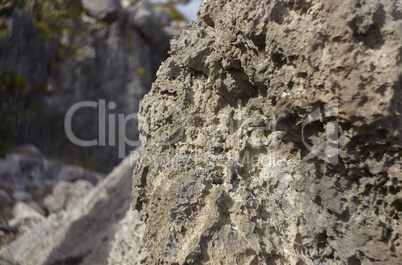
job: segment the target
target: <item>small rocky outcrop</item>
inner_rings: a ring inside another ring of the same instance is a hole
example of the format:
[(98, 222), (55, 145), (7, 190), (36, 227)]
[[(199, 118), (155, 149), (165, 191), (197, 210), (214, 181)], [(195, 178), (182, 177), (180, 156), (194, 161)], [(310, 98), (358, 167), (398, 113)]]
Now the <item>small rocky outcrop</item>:
[(119, 0), (82, 0), (82, 5), (85, 10), (92, 16), (102, 21), (108, 22), (112, 22), (116, 20), (120, 17), (122, 12), (122, 8), (121, 4)]
[(145, 243), (149, 253), (148, 264), (401, 264), (402, 256), (402, 165), (401, 161), (402, 149), (402, 7), (399, 1), (359, 0), (328, 1), (276, 0), (228, 1), (204, 0), (198, 18), (179, 38), (171, 43), (171, 57), (163, 63), (151, 91), (140, 104), (141, 121), (142, 161), (135, 171), (134, 204), (146, 224)]
[(0, 231), (2, 232), (0, 246), (4, 246), (19, 236), (27, 232), (33, 228), (39, 223), (44, 220), (47, 215), (51, 213), (57, 213), (75, 206), (100, 180), (105, 177), (101, 174), (92, 172), (80, 167), (64, 163), (46, 158), (38, 149), (32, 146), (23, 146), (8, 154), (5, 159), (0, 159), (0, 213), (1, 217), (0, 222)]
[(44, 198), (43, 203), (45, 207), (49, 212), (53, 213), (57, 213), (61, 211), (70, 209), (74, 206), (93, 188), (93, 184), (85, 180), (78, 180), (72, 183), (70, 182), (61, 181), (55, 185), (51, 194), (48, 195)]
[[(79, 264), (142, 264), (147, 257), (147, 251), (143, 248), (142, 237), (144, 230), (144, 224), (138, 220), (137, 212), (130, 210), (130, 204), (132, 200), (131, 191), (131, 186), (126, 183), (131, 183), (134, 161), (127, 158), (104, 179), (84, 196), (65, 210), (50, 214), (46, 219), (31, 209), (26, 209), (23, 217), (26, 222), (21, 224), (25, 227), (34, 223), (30, 229), (8, 245), (0, 249), (0, 264), (8, 265)], [(21, 204), (20, 208), (27, 206)]]
[(139, 31), (145, 39), (149, 41), (151, 45), (160, 51), (167, 51), (169, 46), (170, 37), (167, 32), (164, 31), (162, 26), (157, 18), (154, 13), (152, 5), (148, 0), (142, 0), (126, 10), (126, 18), (127, 22)]

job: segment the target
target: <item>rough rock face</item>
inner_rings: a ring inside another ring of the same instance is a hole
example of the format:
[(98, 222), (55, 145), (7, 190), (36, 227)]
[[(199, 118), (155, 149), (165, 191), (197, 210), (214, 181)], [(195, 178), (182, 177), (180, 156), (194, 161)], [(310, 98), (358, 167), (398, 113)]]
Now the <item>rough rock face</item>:
[(9, 214), (6, 209), (19, 201), (35, 201), (40, 203), (51, 190), (61, 182), (66, 185), (79, 186), (72, 183), (80, 180), (92, 186), (97, 184), (99, 180), (103, 178), (103, 175), (86, 170), (80, 167), (66, 164), (56, 161), (48, 159), (39, 153), (32, 153), (21, 150), (15, 152), (9, 153), (5, 159), (0, 159), (0, 213), (2, 217), (7, 218)]
[[(43, 1), (24, 1), (0, 3), (0, 24), (0, 109), (2, 119), (0, 123), (0, 155), (6, 153), (7, 146), (28, 143), (37, 146), (48, 156), (77, 161), (90, 166), (95, 165), (98, 170), (106, 173), (128, 154), (129, 146), (124, 143), (125, 151), (119, 146), (126, 138), (132, 140), (138, 139), (137, 124), (133, 120), (118, 123), (120, 114), (125, 117), (138, 111), (138, 102), (150, 88), (156, 71), (166, 54), (159, 49), (166, 49), (170, 41), (162, 27), (155, 25), (157, 20), (151, 9), (140, 25), (131, 23), (124, 19), (126, 14), (121, 11), (119, 19), (115, 19), (112, 23), (105, 23), (85, 14), (79, 0)], [(66, 136), (65, 119), (70, 108), (83, 101), (92, 102), (95, 106), (85, 106), (72, 113), (72, 133), (80, 140), (96, 140), (97, 144), (84, 147), (71, 142)], [(88, 5), (101, 9), (120, 5), (118, 0), (110, 0), (88, 1), (84, 0), (82, 5), (88, 9)], [(153, 23), (152, 32), (145, 37), (147, 18)], [(150, 45), (152, 38), (159, 38), (158, 47)], [(6, 4), (11, 4), (6, 13), (1, 6)], [(113, 127), (109, 117), (114, 117), (116, 126)], [(112, 14), (117, 8), (112, 8)]]
[(126, 11), (126, 18), (127, 22), (139, 31), (145, 39), (149, 41), (151, 45), (160, 51), (167, 51), (170, 39), (168, 34), (163, 31), (160, 23), (155, 16), (151, 2), (144, 0), (140, 1)]
[(104, 176), (98, 173), (88, 171), (80, 167), (66, 164), (46, 158), (38, 149), (32, 146), (24, 146), (15, 149), (13, 152), (9, 153), (5, 159), (0, 159), (0, 231), (5, 234), (0, 236), (0, 248), (33, 228), (39, 223), (44, 220), (47, 213), (59, 212), (65, 209), (73, 208)]
[(117, 19), (122, 11), (122, 7), (121, 4), (119, 0), (82, 0), (83, 9), (84, 8), (85, 8), (89, 14), (101, 20), (111, 22)]
[[(130, 204), (132, 200), (131, 186), (126, 184), (131, 181), (134, 162), (127, 158), (81, 200), (68, 209), (57, 214), (52, 214), (45, 220), (36, 225), (34, 229), (24, 234), (7, 246), (0, 250), (0, 264), (9, 265), (17, 264), (22, 265), (81, 264), (86, 265), (99, 264), (138, 264), (147, 257), (147, 252), (143, 249), (142, 236), (144, 229), (144, 224), (138, 221), (137, 213), (130, 210)], [(35, 216), (31, 214), (28, 222)], [(130, 256), (130, 263), (125, 262)]]
[(151, 91), (141, 103), (140, 138), (144, 144), (142, 162), (135, 171), (134, 205), (146, 223), (145, 244), (150, 254), (148, 264), (400, 264), (402, 259), (402, 164), (401, 160), (402, 150), (402, 7), (400, 1), (358, 0), (327, 1), (319, 0), (233, 1), (212, 0), (203, 2), (198, 19), (177, 39), (172, 42), (171, 56), (162, 66)]
[(48, 195), (44, 198), (43, 203), (47, 210), (52, 213), (56, 213), (61, 211), (70, 209), (78, 203), (93, 187), (91, 183), (85, 180), (79, 180), (73, 183), (62, 181), (56, 184), (56, 185), (53, 189), (52, 194)]

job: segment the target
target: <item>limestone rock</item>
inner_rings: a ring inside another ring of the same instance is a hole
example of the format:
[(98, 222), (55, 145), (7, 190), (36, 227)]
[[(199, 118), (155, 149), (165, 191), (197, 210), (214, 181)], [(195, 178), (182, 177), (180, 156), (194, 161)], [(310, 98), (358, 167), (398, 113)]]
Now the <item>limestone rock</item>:
[(4, 190), (0, 190), (0, 205), (4, 204), (8, 204), (12, 203), (12, 200), (8, 193)]
[[(126, 213), (125, 217), (118, 223), (116, 223), (116, 229), (112, 237), (113, 239), (99, 247), (84, 259), (82, 263), (83, 265), (102, 264), (114, 265), (115, 264), (126, 264), (135, 265), (144, 264), (148, 254), (143, 244), (143, 240), (142, 240), (145, 227), (145, 224), (138, 219), (138, 212), (130, 210), (129, 209)], [(108, 252), (108, 253), (106, 258), (104, 252)]]
[[(27, 89), (26, 93), (20, 93), (16, 96), (2, 94), (0, 101), (2, 117), (1, 121), (0, 156), (9, 151), (4, 152), (7, 145), (33, 144), (41, 149), (44, 154), (52, 158), (70, 161), (106, 174), (125, 157), (129, 154), (129, 145), (120, 146), (123, 137), (122, 128), (116, 128), (114, 137), (108, 138), (112, 133), (109, 115), (114, 115), (117, 124), (119, 113), (127, 116), (138, 112), (138, 102), (150, 88), (157, 69), (165, 57), (147, 42), (139, 31), (128, 24), (123, 18), (111, 23), (104, 23), (95, 18), (83, 14), (78, 0), (48, 1), (31, 1), (18, 1), (22, 4), (36, 2), (35, 11), (42, 20), (39, 24), (35, 16), (31, 16), (21, 8), (14, 7), (10, 15), (1, 15), (0, 54), (0, 83), (4, 84), (1, 78), (5, 76), (15, 77), (14, 83), (10, 90)], [(72, 133), (80, 140), (97, 140), (98, 144), (86, 148), (74, 143), (66, 136), (65, 120), (68, 110), (77, 104), (90, 101), (97, 107), (82, 107), (73, 113), (71, 123)], [(136, 123), (131, 120), (124, 124), (127, 139), (135, 140), (139, 138)], [(88, 5), (101, 8), (106, 2), (113, 7), (115, 0), (98, 1), (88, 0)], [(158, 43), (158, 46), (168, 46), (170, 39), (166, 39), (164, 44)], [(101, 118), (103, 110), (106, 118), (103, 124)], [(57, 11), (63, 4), (69, 7)], [(100, 126), (105, 132), (103, 136), (100, 132)], [(46, 10), (54, 6), (54, 11)], [(18, 88), (18, 84), (25, 85)]]
[(136, 4), (139, 0), (121, 0), (120, 3), (121, 1), (121, 5), (123, 9), (127, 9), (127, 8), (131, 7)]
[(25, 202), (30, 201), (32, 200), (32, 196), (28, 191), (24, 190), (15, 190), (13, 193), (13, 197), (15, 201), (21, 201)]
[(53, 213), (57, 213), (63, 210), (67, 210), (73, 207), (93, 188), (93, 184), (85, 180), (79, 180), (73, 183), (69, 182), (61, 181), (53, 188), (53, 192), (49, 195), (44, 198), (43, 204), (47, 208), (49, 212)]
[(42, 222), (45, 218), (44, 216), (36, 211), (28, 205), (23, 202), (17, 202), (14, 207), (13, 212), (14, 217), (10, 220), (9, 224), (12, 230), (18, 234), (22, 234), (27, 232), (34, 228), (38, 223)]
[(135, 171), (134, 205), (146, 223), (145, 245), (150, 253), (146, 264), (400, 264), (402, 259), (401, 209), (402, 187), (402, 64), (402, 7), (398, 1), (360, 0), (326, 1), (322, 0), (230, 1), (204, 0), (197, 18), (182, 35), (171, 43), (171, 57), (163, 63), (151, 91), (141, 102), (140, 136), (142, 143), (142, 162)]
[(127, 10), (126, 15), (127, 22), (132, 26), (140, 31), (144, 38), (150, 42), (152, 46), (157, 47), (158, 51), (162, 51), (168, 48), (169, 36), (164, 32), (162, 27), (158, 23), (155, 15), (153, 11), (152, 5), (149, 0), (140, 0), (132, 7)]
[(121, 14), (122, 12), (122, 8), (119, 0), (82, 0), (81, 2), (84, 9), (92, 16), (100, 20), (108, 22), (112, 22), (116, 20)]
[[(10, 240), (10, 238), (6, 233), (5, 231), (1, 230), (0, 231), (0, 246), (6, 245)], [(6, 226), (5, 229), (6, 230), (7, 230)], [(0, 260), (1, 262), (1, 257)]]
[[(69, 209), (58, 214), (52, 214), (45, 220), (40, 223), (32, 230), (24, 234), (7, 246), (0, 250), (0, 264), (34, 265), (51, 264), (125, 264), (121, 262), (126, 259), (129, 253), (117, 255), (119, 250), (115, 248), (127, 242), (131, 246), (138, 246), (140, 252), (144, 225), (136, 219), (136, 214), (126, 214), (130, 210), (131, 194), (131, 186), (126, 184), (132, 180), (133, 163), (128, 157), (83, 198), (79, 203)], [(110, 249), (114, 249), (113, 259), (114, 263), (108, 263)], [(136, 249), (131, 249), (132, 255), (137, 253)], [(139, 240), (135, 242), (128, 242), (127, 239)], [(126, 227), (129, 222), (130, 227)]]
[(167, 9), (161, 6), (155, 6), (153, 9), (157, 20), (159, 25), (167, 25), (171, 23), (171, 16)]
[(9, 153), (5, 159), (0, 159), (0, 186), (2, 190), (8, 191), (7, 194), (10, 198), (11, 202), (6, 198), (0, 201), (1, 211), (10, 206), (10, 203), (14, 203), (19, 201), (28, 202), (35, 200), (42, 205), (42, 200), (55, 185), (61, 181), (73, 183), (80, 180), (95, 186), (104, 175), (89, 171), (80, 167), (74, 166), (51, 160), (37, 153), (30, 153), (25, 151), (20, 153)]

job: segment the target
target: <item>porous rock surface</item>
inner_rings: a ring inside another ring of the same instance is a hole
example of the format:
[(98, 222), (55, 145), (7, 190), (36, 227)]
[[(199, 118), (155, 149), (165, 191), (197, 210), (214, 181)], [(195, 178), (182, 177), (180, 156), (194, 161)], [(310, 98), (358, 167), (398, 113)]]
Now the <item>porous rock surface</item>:
[(277, 0), (273, 1), (211, 0), (203, 2), (198, 19), (177, 39), (172, 42), (171, 56), (162, 66), (151, 91), (141, 102), (140, 137), (143, 143), (142, 161), (135, 171), (134, 206), (146, 223), (145, 244), (150, 254), (146, 264), (401, 264), (402, 256), (402, 190), (401, 134), (402, 72), (402, 7), (400, 1), (358, 0)]

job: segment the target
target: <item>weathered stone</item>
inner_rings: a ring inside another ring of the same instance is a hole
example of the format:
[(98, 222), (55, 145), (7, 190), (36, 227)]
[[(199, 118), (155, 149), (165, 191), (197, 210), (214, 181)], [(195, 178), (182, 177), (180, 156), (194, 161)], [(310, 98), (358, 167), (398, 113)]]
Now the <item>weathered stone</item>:
[(172, 37), (180, 35), (181, 32), (186, 28), (187, 24), (187, 22), (185, 21), (172, 21), (171, 23), (163, 27), (163, 28), (167, 35), (171, 36)]
[(85, 180), (79, 180), (73, 183), (61, 181), (53, 188), (53, 192), (49, 195), (44, 198), (43, 204), (49, 212), (53, 213), (57, 213), (63, 210), (67, 210), (73, 207), (93, 188), (93, 184)]
[(158, 24), (157, 20), (153, 11), (152, 5), (149, 0), (140, 0), (134, 6), (127, 10), (126, 15), (127, 22), (132, 26), (137, 29), (152, 46), (157, 48), (159, 51), (163, 51), (167, 49), (169, 45), (169, 37), (164, 31), (162, 27)]
[(70, 165), (66, 165), (60, 168), (60, 170), (56, 176), (57, 181), (74, 182), (78, 180), (85, 180), (93, 185), (97, 184), (100, 178), (100, 175), (96, 173), (88, 171), (83, 168), (75, 166)]
[(51, 188), (59, 182), (61, 181), (72, 182), (79, 180), (84, 180), (89, 182), (93, 185), (97, 184), (99, 180), (103, 177), (101, 174), (95, 172), (91, 172), (80, 167), (69, 165), (51, 160), (36, 153), (30, 153), (26, 152), (20, 153), (11, 153), (7, 155), (5, 159), (0, 159), (0, 178), (1, 180), (0, 187), (11, 192), (13, 201), (29, 201), (33, 198), (43, 199), (47, 192), (47, 189)]
[(14, 207), (13, 212), (13, 219), (11, 219), (9, 223), (10, 227), (15, 233), (22, 234), (27, 232), (34, 228), (37, 224), (45, 220), (45, 217), (23, 202), (17, 202)]
[(401, 121), (402, 91), (402, 8), (398, 1), (360, 0), (325, 1), (277, 0), (227, 1), (203, 1), (198, 19), (171, 45), (171, 57), (163, 63), (151, 91), (141, 103), (140, 112), (143, 118), (140, 122), (143, 160), (135, 172), (134, 205), (146, 223), (145, 244), (149, 252), (148, 264), (400, 264), (402, 259), (401, 222), (402, 206), (402, 125)]
[[(126, 184), (131, 182), (134, 162), (127, 158), (93, 189), (77, 204), (69, 209), (58, 214), (52, 214), (30, 231), (24, 234), (7, 246), (0, 250), (0, 264), (34, 265), (51, 264), (120, 264), (127, 259), (126, 255), (131, 253), (136, 254), (136, 249), (124, 255), (115, 246), (119, 246), (125, 242), (133, 246), (138, 246), (141, 250), (141, 239), (144, 225), (135, 219), (136, 214), (126, 214), (130, 211), (131, 193), (131, 186)], [(113, 260), (109, 261), (109, 252), (114, 249)], [(125, 239), (138, 239), (138, 242), (130, 242)], [(129, 229), (127, 223), (131, 224)]]
[(24, 190), (15, 190), (13, 193), (13, 197), (15, 201), (19, 201), (26, 202), (32, 200), (32, 196), (28, 191)]
[[(21, 9), (14, 9), (10, 16), (1, 16), (2, 28), (7, 26), (7, 38), (0, 36), (0, 75), (18, 76), (21, 81), (25, 81), (29, 93), (19, 93), (17, 97), (4, 98), (3, 93), (1, 98), (2, 126), (7, 129), (8, 137), (0, 139), (0, 155), (4, 152), (4, 141), (11, 145), (19, 145), (29, 143), (39, 147), (44, 154), (55, 159), (61, 159), (88, 167), (106, 174), (125, 157), (129, 154), (129, 145), (120, 146), (123, 140), (123, 129), (125, 129), (127, 139), (134, 140), (138, 139), (137, 124), (132, 120), (120, 125), (126, 128), (115, 128), (115, 136), (113, 140), (109, 136), (112, 132), (108, 117), (113, 114), (117, 123), (119, 114), (129, 115), (138, 112), (138, 102), (149, 89), (159, 66), (165, 55), (159, 52), (147, 42), (139, 31), (121, 20), (108, 24), (86, 15), (76, 18), (70, 18), (60, 14), (56, 24), (44, 19), (39, 24)], [(84, 147), (72, 142), (66, 135), (65, 120), (67, 112), (70, 108), (83, 101), (97, 104), (96, 107), (82, 107), (72, 114), (71, 131), (78, 139), (87, 140), (97, 139), (98, 143), (92, 146)], [(39, 2), (46, 6), (56, 4), (55, 1), (37, 1), (36, 12), (51, 12), (47, 10), (39, 10)], [(165, 39), (165, 44), (158, 43), (158, 47), (168, 45), (170, 39)], [(101, 114), (105, 110), (105, 121), (102, 125)], [(90, 0), (91, 5), (97, 5), (97, 1)], [(53, 17), (62, 12), (56, 12), (48, 16)], [(104, 131), (104, 136), (100, 135), (100, 126)], [(72, 1), (60, 1), (66, 3)]]
[(121, 17), (122, 11), (122, 7), (119, 0), (82, 0), (81, 2), (84, 9), (92, 16), (100, 20), (107, 22), (112, 22), (119, 18), (120, 15)]
[(158, 22), (158, 24), (164, 26), (170, 24), (171, 20), (171, 16), (167, 9), (163, 7), (159, 6), (157, 6), (153, 8), (155, 15), (156, 18)]
[(13, 203), (12, 202), (12, 200), (8, 193), (4, 190), (1, 190), (0, 188), (0, 205), (7, 204)]
[(123, 9), (127, 9), (127, 8), (131, 7), (136, 4), (139, 0), (121, 0), (121, 5)]
[[(6, 232), (5, 232), (0, 229), (0, 246), (4, 246), (5, 245), (10, 241), (10, 238), (11, 237), (7, 236)], [(1, 262), (1, 257), (0, 260)]]
[[(114, 265), (115, 264), (126, 264), (135, 265), (143, 264), (146, 259), (148, 254), (143, 245), (143, 240), (142, 240), (145, 227), (143, 222), (139, 221), (138, 212), (130, 210), (129, 209), (124, 217), (120, 222), (116, 224), (116, 231), (114, 231), (113, 239), (108, 244), (104, 244), (99, 247), (84, 259), (82, 263), (83, 265), (102, 264)], [(104, 252), (108, 252), (108, 256), (106, 258)]]

